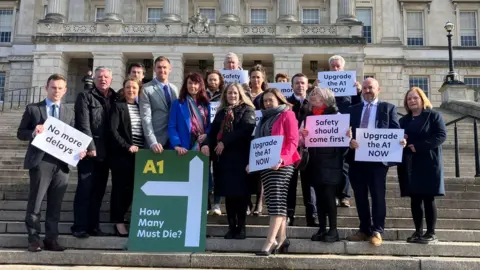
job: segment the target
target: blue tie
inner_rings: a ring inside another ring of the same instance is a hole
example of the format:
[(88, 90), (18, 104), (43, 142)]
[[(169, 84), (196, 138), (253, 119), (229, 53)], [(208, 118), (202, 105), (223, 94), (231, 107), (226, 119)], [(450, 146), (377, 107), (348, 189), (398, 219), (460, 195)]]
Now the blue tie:
[(168, 107), (172, 106), (171, 105), (171, 97), (169, 91), (169, 87), (168, 85), (164, 85), (163, 89), (164, 91), (165, 96)]

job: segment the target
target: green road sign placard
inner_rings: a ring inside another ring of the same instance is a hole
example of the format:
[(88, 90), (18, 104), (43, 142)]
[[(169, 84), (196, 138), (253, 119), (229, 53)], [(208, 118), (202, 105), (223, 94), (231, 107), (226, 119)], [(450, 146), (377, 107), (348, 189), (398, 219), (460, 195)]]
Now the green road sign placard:
[(178, 156), (176, 152), (171, 150), (166, 150), (160, 154), (155, 154), (150, 150), (141, 150), (136, 154), (135, 167), (134, 192), (128, 248), (129, 251), (158, 252), (205, 252), (207, 198), (208, 190), (208, 158), (199, 152), (189, 151), (185, 156)]

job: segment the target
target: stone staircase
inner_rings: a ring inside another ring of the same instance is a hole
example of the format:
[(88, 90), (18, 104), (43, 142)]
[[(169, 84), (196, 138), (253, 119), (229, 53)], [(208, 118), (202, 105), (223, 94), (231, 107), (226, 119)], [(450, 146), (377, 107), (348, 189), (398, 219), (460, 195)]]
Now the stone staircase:
[[(448, 139), (444, 146), (444, 161), (447, 195), (437, 201), (438, 211), (437, 234), (441, 242), (433, 245), (408, 244), (404, 240), (412, 234), (413, 223), (407, 198), (400, 198), (395, 167), (390, 169), (387, 181), (387, 213), (385, 241), (381, 247), (376, 248), (367, 243), (358, 243), (343, 241), (329, 244), (309, 241), (318, 228), (306, 228), (300, 188), (298, 193), (296, 227), (288, 227), (288, 235), (292, 242), (289, 254), (266, 257), (255, 257), (253, 252), (260, 249), (268, 230), (268, 216), (248, 217), (247, 240), (224, 240), (223, 235), (227, 232), (226, 217), (209, 217), (207, 231), (212, 237), (207, 239), (207, 253), (138, 253), (125, 251), (127, 239), (115, 237), (94, 237), (78, 240), (69, 235), (73, 217), (73, 201), (77, 178), (75, 170), (71, 175), (70, 182), (64, 201), (59, 229), (61, 234), (59, 241), (70, 249), (63, 253), (43, 252), (33, 254), (25, 251), (27, 242), (24, 218), (28, 193), (28, 174), (22, 167), (27, 144), (16, 139), (15, 135), (22, 111), (0, 113), (0, 248), (0, 264), (72, 265), (192, 268), (245, 269), (448, 269), (480, 269), (480, 178), (475, 179), (472, 121), (464, 120), (457, 124), (460, 147), (460, 167), (461, 177), (455, 178), (455, 169), (453, 139), (453, 125), (448, 128)], [(356, 230), (358, 223), (354, 200), (351, 200), (352, 208), (338, 208), (339, 229), (342, 239)], [(109, 223), (109, 211), (110, 187), (108, 187), (101, 210), (101, 229), (113, 233), (113, 225)], [(442, 110), (446, 123), (461, 116), (449, 111)]]

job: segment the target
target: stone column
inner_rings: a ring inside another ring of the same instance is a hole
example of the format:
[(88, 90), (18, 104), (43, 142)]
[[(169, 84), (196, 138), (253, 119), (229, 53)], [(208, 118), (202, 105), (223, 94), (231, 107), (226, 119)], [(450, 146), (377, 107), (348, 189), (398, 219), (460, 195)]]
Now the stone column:
[(240, 1), (236, 0), (220, 0), (221, 17), (219, 18), (219, 22), (222, 23), (239, 23), (240, 21), (239, 14), (240, 16)]
[(337, 23), (341, 22), (342, 23), (347, 23), (358, 22), (358, 21), (355, 14), (356, 8), (356, 1), (354, 0), (338, 0), (338, 14)]
[(298, 1), (296, 0), (279, 0), (279, 14), (278, 21), (287, 23), (290, 22), (298, 22), (297, 13), (298, 15)]
[(105, 14), (103, 18), (99, 21), (106, 22), (123, 22), (123, 16), (122, 18), (123, 8), (123, 0), (105, 0)]
[(302, 73), (303, 54), (274, 54), (274, 76), (279, 73), (284, 73), (288, 74), (290, 78), (297, 73)]
[[(35, 87), (44, 89), (47, 82), (48, 77), (54, 73), (59, 74), (67, 78), (68, 74), (68, 67), (70, 59), (65, 53), (61, 52), (55, 52), (35, 52), (33, 59), (32, 87)], [(41, 97), (46, 97), (47, 93), (46, 91), (41, 91)], [(38, 100), (38, 88), (35, 94), (36, 95), (35, 100)]]
[(112, 70), (112, 83), (110, 87), (116, 91), (117, 91), (123, 87), (122, 84), (125, 78), (126, 74), (126, 64), (127, 60), (123, 53), (119, 52), (94, 52), (93, 55), (93, 73), (98, 66), (104, 66)]
[[(213, 54), (214, 60), (214, 70), (218, 70), (219, 71), (223, 69), (224, 67), (224, 63), (225, 57), (227, 53), (215, 53)], [(239, 66), (243, 68), (242, 66), (242, 62), (243, 56), (244, 55), (236, 53), (239, 59)]]
[(35, 15), (35, 0), (24, 0), (20, 2), (20, 6), (17, 13), (18, 19), (18, 23), (16, 24), (20, 27), (16, 27), (16, 34), (12, 37), (14, 37), (14, 44), (32, 44), (32, 36), (34, 33), (34, 27), (36, 30), (36, 22), (32, 19)]
[(175, 85), (179, 89), (179, 91), (182, 86), (184, 75), (184, 66), (185, 60), (183, 54), (184, 53), (153, 53), (153, 62), (158, 56), (163, 56), (169, 59), (170, 60), (171, 68), (171, 72), (169, 75), (169, 82)]
[(164, 22), (181, 22), (181, 1), (177, 0), (165, 0), (163, 9), (163, 13), (161, 17), (161, 21)]
[(69, 16), (68, 20), (72, 22), (85, 22), (85, 1), (70, 1), (69, 10)]
[(47, 13), (45, 17), (45, 19), (41, 20), (41, 22), (50, 23), (65, 23), (66, 19), (67, 10), (69, 5), (68, 0), (49, 0), (48, 3), (47, 9)]

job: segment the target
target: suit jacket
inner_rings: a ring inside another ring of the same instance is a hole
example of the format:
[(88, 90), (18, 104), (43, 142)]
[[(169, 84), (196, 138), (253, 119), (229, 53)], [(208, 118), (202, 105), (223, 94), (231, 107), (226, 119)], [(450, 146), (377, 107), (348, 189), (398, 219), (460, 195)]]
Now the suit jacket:
[[(142, 94), (139, 97), (139, 103), (140, 115), (142, 119), (142, 125), (146, 142), (145, 148), (149, 148), (153, 143), (160, 143), (162, 146), (166, 144), (168, 140), (168, 134), (167, 130), (168, 126), (170, 110), (165, 99), (164, 90), (159, 87), (154, 80), (143, 86)], [(173, 105), (173, 101), (178, 98), (179, 92), (176, 86), (170, 83), (168, 83), (171, 90), (172, 100), (172, 107)]]
[[(189, 151), (191, 147), (191, 118), (188, 106), (188, 102), (186, 100), (182, 103), (178, 99), (173, 102), (169, 118), (168, 127), (168, 134), (170, 141), (172, 147), (179, 146), (183, 147)], [(206, 124), (205, 130), (205, 134), (209, 133), (211, 125), (210, 120), (210, 104), (208, 104), (208, 111)]]
[[(375, 128), (380, 129), (401, 129), (398, 119), (397, 110), (396, 106), (390, 103), (382, 101), (378, 101), (376, 114), (375, 121)], [(350, 125), (352, 129), (352, 138), (356, 138), (356, 129), (360, 127), (361, 120), (364, 103), (362, 102), (349, 107), (350, 119)], [(354, 162), (355, 151), (354, 149), (350, 149), (348, 153), (347, 160), (349, 162)], [(386, 166), (395, 164), (384, 163), (382, 163)]]
[[(44, 100), (40, 102), (27, 105), (17, 132), (17, 139), (24, 141), (29, 141), (28, 147), (24, 162), (24, 169), (31, 169), (37, 166), (42, 160), (45, 154), (46, 153), (31, 144), (34, 138), (33, 133), (37, 125), (43, 125), (47, 118), (46, 101)], [(75, 123), (74, 112), (63, 104), (60, 105), (59, 117), (61, 121), (73, 127)], [(67, 169), (68, 165), (64, 163)]]

